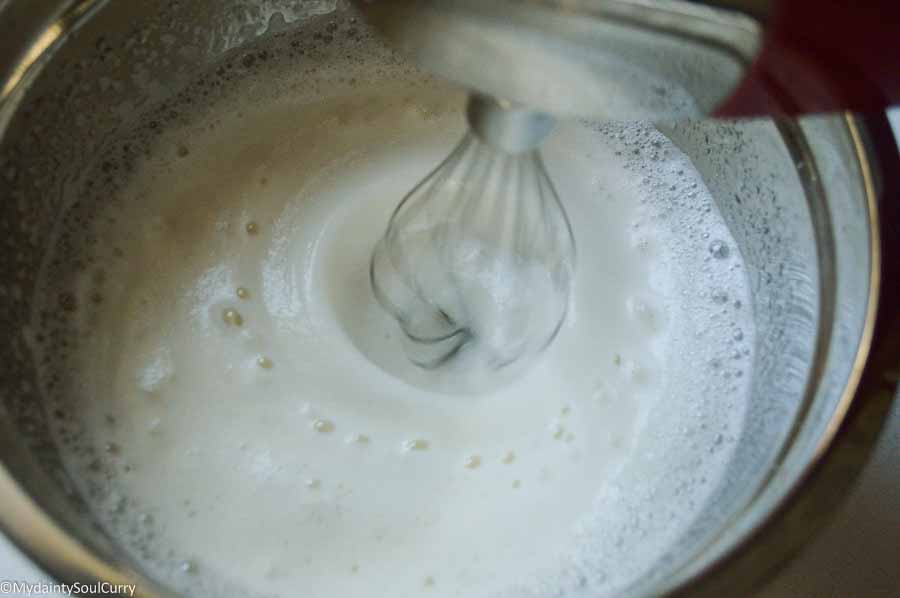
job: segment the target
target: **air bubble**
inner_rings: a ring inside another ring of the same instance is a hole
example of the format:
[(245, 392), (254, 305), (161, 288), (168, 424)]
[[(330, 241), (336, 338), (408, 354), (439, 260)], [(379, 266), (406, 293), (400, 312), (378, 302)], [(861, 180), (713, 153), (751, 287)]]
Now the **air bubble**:
[(426, 451), (429, 447), (429, 441), (422, 439), (412, 439), (404, 442), (402, 446), (404, 450), (409, 451)]
[(730, 253), (730, 249), (728, 245), (724, 242), (720, 240), (715, 240), (710, 243), (709, 247), (709, 251), (712, 256), (717, 259), (725, 259), (729, 257)]
[(323, 419), (317, 419), (311, 424), (314, 430), (320, 433), (330, 433), (335, 430), (335, 425), (332, 421)]
[(550, 431), (553, 438), (557, 440), (561, 440), (565, 433), (565, 428), (558, 422), (553, 422), (550, 427)]
[(364, 445), (369, 443), (370, 439), (366, 434), (351, 434), (346, 437), (346, 442), (349, 444), (355, 444)]
[(721, 289), (717, 289), (712, 292), (710, 296), (712, 300), (715, 304), (721, 305), (727, 303), (729, 298), (727, 292)]
[(238, 327), (242, 326), (244, 321), (242, 315), (236, 310), (232, 308), (228, 308), (223, 311), (223, 320), (226, 324)]

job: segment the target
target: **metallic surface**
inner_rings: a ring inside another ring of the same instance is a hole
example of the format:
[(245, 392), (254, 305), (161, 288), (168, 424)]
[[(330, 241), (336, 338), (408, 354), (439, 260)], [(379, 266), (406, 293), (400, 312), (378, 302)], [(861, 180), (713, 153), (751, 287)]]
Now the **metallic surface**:
[[(889, 251), (887, 258), (895, 261), (898, 257), (898, 243), (893, 241), (883, 248), (880, 237), (878, 196), (870, 157), (874, 148), (865, 143), (863, 123), (849, 113), (845, 118), (855, 144), (856, 154), (862, 169), (869, 206), (873, 263), (868, 311), (863, 340), (838, 409), (830, 420), (827, 432), (820, 441), (815, 458), (809, 465), (789, 497), (745, 543), (713, 564), (704, 575), (672, 589), (672, 594), (680, 596), (715, 596), (747, 594), (760, 587), (794, 556), (842, 502), (868, 458), (878, 436), (897, 390), (897, 371), (900, 361), (900, 312), (887, 298), (892, 292), (881, 287), (882, 249)], [(878, 314), (878, 303), (883, 302), (884, 309)], [(876, 338), (876, 322), (880, 325)]]
[[(365, 15), (392, 43), (424, 69), (472, 89), (556, 114), (616, 120), (701, 117), (712, 112), (736, 87), (760, 48), (761, 29), (758, 20), (737, 12), (691, 2), (665, 0), (649, 3), (639, 0), (583, 0), (561, 3), (538, 0), (523, 2), (504, 0), (487, 3), (476, 0), (384, 0), (358, 3)], [(671, 104), (662, 109), (655, 94), (669, 94), (685, 93), (693, 100), (673, 115)]]
[(482, 140), (493, 146), (506, 152), (515, 154), (534, 149), (550, 134), (556, 122), (553, 116), (523, 108), (504, 101), (475, 94), (469, 100), (467, 107), (467, 119), (470, 127)]
[[(70, 0), (66, 2), (55, 2), (51, 0), (33, 0), (27, 3), (13, 1), (1, 6), (0, 41), (0, 105), (13, 105), (18, 101), (14, 94), (24, 92), (31, 80), (39, 73), (43, 61), (49, 59), (57, 45), (63, 42), (64, 36), (74, 32), (82, 21), (90, 16), (93, 11), (99, 9), (108, 0)], [(11, 110), (0, 110), (0, 130), (4, 129), (11, 114)], [(24, 40), (25, 45), (19, 45)]]

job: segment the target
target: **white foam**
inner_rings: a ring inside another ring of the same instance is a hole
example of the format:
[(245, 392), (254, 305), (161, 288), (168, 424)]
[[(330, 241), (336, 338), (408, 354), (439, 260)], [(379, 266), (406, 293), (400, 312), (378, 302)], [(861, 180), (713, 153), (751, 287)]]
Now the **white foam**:
[[(269, 86), (247, 83), (199, 110), (190, 124), (170, 128), (155, 140), (119, 195), (121, 207), (111, 206), (97, 217), (116, 216), (91, 250), (99, 261), (117, 247), (124, 257), (104, 260), (103, 302), (78, 301), (79, 350), (42, 374), (63, 376), (59, 388), (95, 448), (113, 442), (119, 450), (103, 457), (115, 474), (92, 493), (96, 477), (80, 450), (64, 457), (109, 531), (124, 535), (123, 512), (152, 514), (153, 541), (125, 542), (143, 564), (180, 590), (295, 595), (299, 587), (311, 595), (364, 596), (378, 595), (483, 596), (605, 595), (625, 588), (665, 555), (698, 514), (729, 457), (729, 443), (740, 427), (753, 335), (750, 302), (737, 248), (688, 159), (649, 125), (563, 126), (546, 145), (546, 161), (572, 222), (580, 255), (572, 309), (560, 336), (532, 372), (510, 385), (481, 397), (447, 397), (402, 381), (425, 375), (407, 362), (394, 321), (375, 302), (368, 287), (368, 257), (396, 202), (447, 153), (462, 132), (461, 97), (397, 67), (373, 87), (364, 49), (312, 75), (276, 69)], [(731, 248), (723, 259), (709, 254), (712, 238)], [(729, 294), (725, 304), (712, 300), (717, 288)], [(241, 322), (222, 316), (228, 308), (239, 311)], [(57, 289), (67, 281), (44, 281), (45, 288)]]
[(173, 378), (175, 368), (167, 349), (164, 345), (140, 367), (136, 376), (137, 386), (146, 393), (158, 393)]

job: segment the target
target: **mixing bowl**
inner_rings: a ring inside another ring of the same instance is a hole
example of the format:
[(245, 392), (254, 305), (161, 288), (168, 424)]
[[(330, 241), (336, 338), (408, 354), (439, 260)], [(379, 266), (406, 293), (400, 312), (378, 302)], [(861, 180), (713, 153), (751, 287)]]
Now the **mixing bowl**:
[[(735, 122), (691, 121), (658, 124), (659, 129), (691, 158), (713, 195), (745, 258), (757, 330), (749, 408), (728, 472), (693, 525), (628, 593), (639, 596), (678, 593), (718, 596), (751, 588), (791, 555), (835, 504), (866, 456), (896, 386), (897, 300), (881, 283), (898, 255), (895, 241), (881, 242), (883, 222), (896, 222), (896, 206), (879, 198), (897, 190), (885, 173), (896, 173), (897, 153), (884, 118), (838, 114), (800, 119)], [(0, 325), (3, 331), (0, 366), (0, 527), (32, 558), (55, 578), (66, 581), (136, 583), (141, 595), (169, 595), (173, 591), (148, 578), (94, 519), (64, 469), (46, 422), (59, 414), (44, 411), (28, 341), (35, 279), (59, 215), (78, 201), (79, 177), (92, 164), (104, 143), (145, 108), (157, 107), (220, 57), (264, 36), (289, 35), (310, 44), (329, 44), (322, 23), (348, 18), (349, 8), (332, 0), (129, 0), (6, 0), (0, 2), (0, 214), (5, 250), (0, 261)]]

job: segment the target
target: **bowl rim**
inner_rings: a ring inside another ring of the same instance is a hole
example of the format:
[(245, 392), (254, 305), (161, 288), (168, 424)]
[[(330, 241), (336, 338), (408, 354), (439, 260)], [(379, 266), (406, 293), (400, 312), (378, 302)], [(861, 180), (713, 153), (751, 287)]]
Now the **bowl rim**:
[[(884, 267), (900, 258), (900, 240), (881, 238), (881, 223), (885, 205), (879, 206), (878, 160), (872, 134), (887, 131), (895, 154), (897, 146), (885, 115), (863, 117), (846, 111), (842, 116), (861, 175), (868, 219), (870, 264), (868, 297), (862, 330), (851, 370), (839, 400), (815, 449), (811, 460), (806, 463), (785, 494), (759, 522), (743, 534), (734, 545), (715, 558), (701, 570), (668, 588), (664, 594), (682, 597), (719, 597), (723, 595), (751, 595), (790, 561), (831, 517), (846, 497), (876, 444), (897, 390), (897, 357), (900, 353), (900, 304), (887, 298), (894, 288), (882, 284)], [(900, 221), (895, 217), (884, 222)]]

